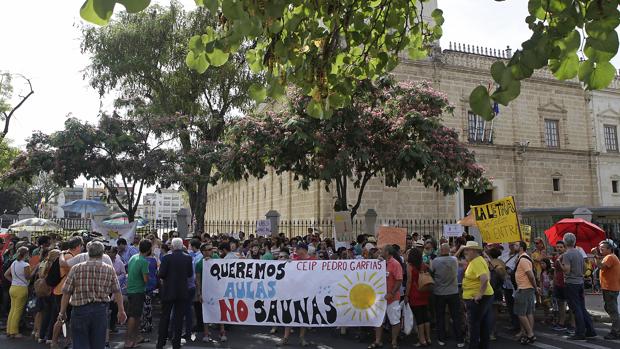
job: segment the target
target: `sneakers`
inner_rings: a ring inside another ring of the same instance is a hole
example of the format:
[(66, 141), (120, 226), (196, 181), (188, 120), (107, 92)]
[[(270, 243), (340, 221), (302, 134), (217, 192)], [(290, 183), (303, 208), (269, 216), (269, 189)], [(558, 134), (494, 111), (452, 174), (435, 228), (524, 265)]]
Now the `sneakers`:
[(227, 342), (227, 338), (226, 334), (222, 334), (220, 337), (220, 341), (223, 342)]
[(457, 346), (457, 348), (464, 348), (465, 347), (465, 343), (458, 343)]
[(280, 347), (288, 345), (288, 338), (282, 338), (276, 345), (276, 346)]
[(585, 337), (588, 338), (593, 338), (597, 337), (597, 334), (596, 333), (588, 334), (586, 333)]
[(305, 339), (306, 338), (300, 338), (300, 344), (302, 347), (306, 347), (310, 345), (309, 344)]
[(277, 327), (272, 327), (269, 333), (272, 334), (272, 335), (277, 333)]
[(445, 346), (446, 344), (447, 343), (438, 340), (437, 342), (439, 346)]
[(586, 337), (582, 335), (578, 335), (572, 334), (574, 335), (567, 336), (566, 339), (571, 340), (585, 341), (586, 339)]
[(610, 333), (606, 335), (603, 338), (607, 340), (616, 340), (620, 339), (620, 335), (614, 334), (615, 333)]
[(561, 332), (562, 331), (567, 331), (567, 328), (564, 326), (562, 326), (557, 324), (552, 327), (552, 330)]

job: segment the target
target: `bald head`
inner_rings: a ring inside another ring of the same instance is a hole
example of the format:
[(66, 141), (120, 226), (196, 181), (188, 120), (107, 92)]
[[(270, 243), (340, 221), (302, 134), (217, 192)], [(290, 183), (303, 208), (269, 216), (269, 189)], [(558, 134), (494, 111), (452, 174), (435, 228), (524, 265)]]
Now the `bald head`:
[(447, 243), (443, 243), (440, 245), (439, 254), (442, 256), (448, 256), (450, 253), (450, 245)]

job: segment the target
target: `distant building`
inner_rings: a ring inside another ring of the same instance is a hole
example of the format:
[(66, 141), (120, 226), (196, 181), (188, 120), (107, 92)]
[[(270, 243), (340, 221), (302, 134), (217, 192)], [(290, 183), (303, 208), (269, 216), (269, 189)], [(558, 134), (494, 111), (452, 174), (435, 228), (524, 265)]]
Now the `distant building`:
[(41, 217), (48, 218), (84, 218), (83, 213), (69, 212), (65, 212), (62, 208), (62, 206), (72, 201), (84, 199), (93, 200), (103, 200), (107, 197), (107, 192), (105, 188), (99, 187), (90, 188), (86, 187), (68, 187), (62, 189), (60, 193), (56, 197), (51, 199), (50, 202), (45, 203), (40, 213)]
[(176, 216), (178, 212), (184, 205), (184, 199), (181, 191), (170, 189), (162, 189), (157, 193), (148, 193), (143, 196), (143, 201), (138, 210), (138, 214), (150, 222), (172, 222), (176, 221)]

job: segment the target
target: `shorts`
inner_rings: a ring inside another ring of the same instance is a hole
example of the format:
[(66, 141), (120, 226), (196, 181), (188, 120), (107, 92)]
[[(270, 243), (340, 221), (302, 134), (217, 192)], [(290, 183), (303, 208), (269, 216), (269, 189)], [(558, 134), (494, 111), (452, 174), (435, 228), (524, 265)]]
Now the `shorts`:
[(564, 287), (560, 287), (554, 286), (553, 293), (553, 297), (554, 297), (559, 301), (566, 301), (565, 291)]
[(425, 323), (429, 323), (430, 321), (430, 317), (428, 312), (429, 306), (427, 305), (423, 305), (421, 306), (412, 306), (411, 308), (415, 319), (415, 323), (420, 325)]
[(520, 289), (515, 292), (514, 303), (514, 314), (518, 316), (524, 316), (534, 314), (535, 306), (535, 292), (533, 288), (527, 289)]
[(400, 302), (397, 300), (387, 305), (386, 312), (390, 325), (396, 325), (400, 323), (401, 317), (401, 309)]
[(127, 318), (128, 317), (141, 318), (145, 299), (145, 293), (127, 293), (128, 301), (128, 305), (126, 311)]

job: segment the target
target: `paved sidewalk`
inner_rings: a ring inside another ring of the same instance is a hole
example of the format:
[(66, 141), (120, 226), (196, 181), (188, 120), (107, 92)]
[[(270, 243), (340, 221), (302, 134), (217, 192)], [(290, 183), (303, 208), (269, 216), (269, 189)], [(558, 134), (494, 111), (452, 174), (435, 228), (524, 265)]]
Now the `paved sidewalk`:
[[(602, 294), (589, 294), (587, 292), (585, 297), (586, 303), (586, 307), (591, 315), (594, 321), (601, 322), (609, 322), (611, 321), (609, 316), (604, 309), (604, 305), (603, 298)], [(620, 305), (619, 310), (620, 312)]]

